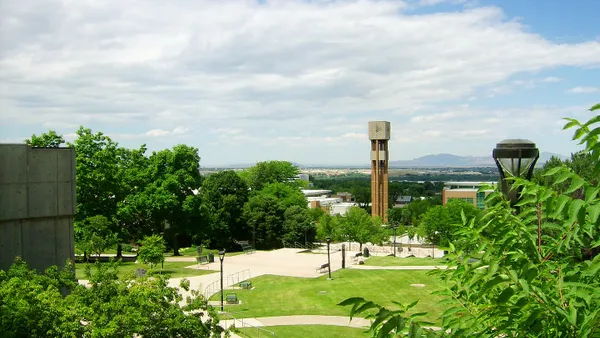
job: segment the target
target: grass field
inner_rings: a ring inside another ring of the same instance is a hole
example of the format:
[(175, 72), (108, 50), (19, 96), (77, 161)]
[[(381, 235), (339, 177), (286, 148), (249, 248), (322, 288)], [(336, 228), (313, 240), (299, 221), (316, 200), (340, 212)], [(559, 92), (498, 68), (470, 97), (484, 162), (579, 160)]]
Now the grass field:
[[(362, 297), (387, 307), (392, 307), (392, 301), (400, 301), (403, 305), (419, 299), (418, 303), (413, 309), (417, 312), (429, 312), (423, 319), (435, 322), (442, 311), (436, 304), (441, 300), (440, 296), (431, 295), (431, 292), (441, 289), (440, 282), (433, 276), (429, 276), (426, 271), (378, 270), (361, 270), (348, 269), (336, 271), (332, 274), (333, 280), (329, 281), (326, 276), (315, 278), (302, 278), (266, 275), (252, 279), (254, 290), (226, 290), (225, 293), (236, 293), (243, 304), (227, 306), (227, 311), (235, 313), (237, 318), (248, 317), (261, 317), (295, 315), (332, 315), (345, 316), (349, 314), (350, 307), (336, 306), (340, 302), (351, 297)], [(412, 287), (411, 284), (425, 284), (425, 287)], [(217, 294), (211, 299), (215, 300), (220, 296)]]
[[(164, 262), (164, 269), (161, 270), (161, 265), (155, 266), (153, 270), (159, 273), (170, 274), (171, 278), (182, 277), (196, 276), (213, 273), (217, 272), (204, 269), (187, 269), (184, 267), (196, 264), (189, 262)], [(118, 276), (124, 276), (128, 274), (134, 274), (137, 268), (143, 268), (150, 272), (150, 266), (145, 264), (130, 262), (124, 262), (118, 267)], [(81, 279), (86, 279), (85, 272), (86, 263), (75, 263), (76, 271), (76, 278)], [(94, 270), (94, 263), (89, 263), (92, 269), (92, 273)], [(97, 263), (100, 264), (109, 264), (107, 263)]]
[[(264, 329), (274, 333), (274, 337), (296, 338), (322, 338), (338, 337), (351, 338), (360, 338), (371, 337), (371, 334), (365, 333), (366, 329), (353, 328), (347, 327), (320, 325), (299, 325), (297, 326), (278, 326), (264, 327)], [(246, 330), (241, 332), (240, 336), (249, 338), (268, 337), (273, 337), (273, 336), (266, 331), (248, 328)]]
[(365, 265), (376, 266), (423, 266), (442, 265), (446, 265), (447, 261), (443, 258), (420, 258), (412, 257), (404, 258), (389, 256), (372, 256), (364, 260)]

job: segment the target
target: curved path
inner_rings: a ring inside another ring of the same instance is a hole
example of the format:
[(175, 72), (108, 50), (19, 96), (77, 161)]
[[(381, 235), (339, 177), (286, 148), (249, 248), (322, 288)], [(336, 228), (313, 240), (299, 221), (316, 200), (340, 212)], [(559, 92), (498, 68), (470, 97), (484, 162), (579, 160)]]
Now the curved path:
[(340, 326), (358, 328), (365, 328), (370, 326), (370, 321), (363, 318), (353, 318), (351, 322), (348, 316), (331, 316), (309, 315), (295, 315), (293, 316), (281, 316), (271, 317), (249, 318), (245, 318), (226, 320), (220, 320), (219, 324), (223, 327), (227, 328), (234, 324), (236, 327), (240, 328), (244, 326), (249, 327), (279, 326), (302, 325), (319, 325)]
[[(244, 327), (249, 328), (263, 327), (280, 326), (317, 325), (337, 326), (366, 329), (371, 326), (371, 321), (363, 318), (356, 317), (350, 320), (348, 316), (332, 316), (310, 315), (294, 315), (292, 316), (260, 317), (258, 318), (242, 318), (233, 320), (220, 320), (219, 323), (220, 326), (227, 329), (233, 325), (237, 328), (240, 329)], [(425, 328), (436, 330), (441, 330), (441, 327), (428, 326)], [(233, 333), (232, 332), (232, 337), (240, 337)]]

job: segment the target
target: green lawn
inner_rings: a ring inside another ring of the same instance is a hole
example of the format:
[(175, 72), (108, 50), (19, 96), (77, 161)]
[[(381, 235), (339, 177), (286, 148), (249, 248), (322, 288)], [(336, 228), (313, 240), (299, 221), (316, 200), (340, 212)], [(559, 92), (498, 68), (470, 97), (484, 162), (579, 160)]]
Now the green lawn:
[(420, 258), (412, 257), (404, 258), (389, 256), (372, 256), (364, 260), (365, 265), (376, 266), (423, 266), (442, 265), (446, 265), (447, 263), (446, 259), (442, 258)]
[[(261, 317), (295, 315), (332, 315), (345, 316), (349, 314), (350, 307), (336, 306), (340, 302), (351, 297), (362, 297), (388, 307), (392, 307), (392, 300), (407, 304), (415, 300), (420, 300), (414, 310), (418, 312), (430, 312), (424, 319), (435, 322), (442, 310), (436, 305), (441, 298), (430, 293), (440, 289), (440, 282), (433, 276), (428, 276), (426, 271), (414, 270), (410, 271), (394, 270), (364, 270), (346, 269), (337, 271), (332, 274), (333, 280), (328, 281), (326, 275), (318, 278), (302, 278), (266, 275), (251, 279), (254, 290), (226, 290), (225, 293), (236, 293), (243, 304), (227, 306), (227, 310), (235, 314), (236, 318), (249, 317)], [(425, 287), (412, 287), (411, 284), (425, 284)], [(211, 299), (217, 300), (218, 294)]]
[[(154, 267), (155, 272), (168, 273), (172, 278), (181, 277), (197, 276), (217, 272), (205, 269), (187, 269), (184, 267), (196, 264), (189, 262), (165, 262), (162, 271), (160, 265)], [(150, 266), (145, 264), (130, 262), (123, 262), (118, 269), (118, 276), (124, 276), (128, 274), (133, 274), (137, 268), (143, 268), (150, 272)], [(81, 279), (86, 279), (85, 272), (86, 263), (75, 263), (76, 271), (76, 278)], [(89, 263), (92, 269), (92, 273), (94, 270), (94, 263)], [(109, 264), (107, 263), (98, 263), (101, 264)]]
[[(296, 338), (322, 338), (338, 337), (351, 338), (360, 338), (371, 337), (370, 333), (365, 333), (366, 329), (335, 326), (317, 325), (299, 325), (297, 326), (278, 326), (264, 327), (264, 329), (273, 332), (275, 337)], [(237, 334), (243, 337), (253, 338), (262, 337), (273, 337), (270, 333), (254, 328), (247, 328), (241, 331)]]

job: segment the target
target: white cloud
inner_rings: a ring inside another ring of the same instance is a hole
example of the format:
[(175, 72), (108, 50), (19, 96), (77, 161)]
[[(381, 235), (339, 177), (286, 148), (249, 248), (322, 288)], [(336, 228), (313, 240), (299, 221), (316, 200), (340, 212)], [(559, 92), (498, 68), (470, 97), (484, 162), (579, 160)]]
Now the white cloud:
[(576, 94), (585, 93), (593, 93), (600, 92), (600, 87), (589, 87), (582, 86), (578, 87), (575, 87), (568, 90), (567, 92), (572, 93), (578, 93)]
[[(220, 144), (238, 147), (239, 156), (255, 159), (279, 155), (317, 158), (347, 162), (360, 161), (353, 149), (335, 156), (317, 145), (321, 142), (341, 147), (360, 144), (368, 120), (392, 120), (394, 131), (417, 122), (460, 121), (474, 131), (495, 130), (485, 124), (482, 115), (472, 123), (467, 115), (457, 115), (446, 107), (448, 100), (467, 100), (482, 88), (497, 88), (492, 94), (508, 93), (514, 89), (502, 87), (515, 76), (563, 66), (600, 66), (600, 41), (592, 41), (569, 44), (557, 44), (531, 32), (497, 7), (471, 7), (454, 12), (413, 15), (406, 3), (399, 1), (270, 1), (265, 4), (247, 1), (72, 1), (31, 1), (23, 2), (2, 1), (0, 17), (0, 123), (29, 133), (42, 127), (81, 125), (101, 130), (123, 143), (148, 142), (157, 146), (170, 146), (170, 138), (195, 144), (214, 162), (229, 160), (223, 150), (205, 146), (213, 140), (215, 129), (223, 132)], [(439, 140), (447, 132), (440, 126), (427, 129), (411, 129), (397, 137), (406, 142), (439, 130)], [(279, 146), (306, 141), (314, 151), (290, 152)], [(115, 127), (129, 125), (148, 132), (125, 132)], [(532, 80), (534, 84), (557, 82), (557, 77)], [(422, 0), (419, 5), (436, 5), (439, 0)], [(262, 145), (276, 152), (267, 154)], [(409, 151), (429, 151), (421, 147)], [(463, 138), (458, 131), (452, 137)]]

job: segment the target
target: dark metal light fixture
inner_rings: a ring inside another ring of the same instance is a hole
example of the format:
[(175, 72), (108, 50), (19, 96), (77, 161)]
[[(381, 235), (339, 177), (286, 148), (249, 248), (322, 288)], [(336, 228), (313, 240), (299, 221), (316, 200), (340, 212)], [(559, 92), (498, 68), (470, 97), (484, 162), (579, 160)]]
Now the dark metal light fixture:
[(507, 139), (498, 143), (492, 154), (498, 168), (501, 180), (502, 192), (510, 199), (511, 203), (515, 204), (519, 197), (519, 192), (511, 189), (511, 183), (506, 180), (508, 178), (520, 178), (531, 179), (535, 165), (539, 157), (539, 150), (532, 141), (524, 139)]
[(326, 237), (327, 248), (328, 262), (328, 279), (330, 280), (332, 279), (331, 275), (331, 271), (330, 254), (330, 247), (331, 239), (330, 237)]
[(224, 304), (223, 275), (223, 263), (225, 256), (225, 249), (222, 250), (218, 252), (220, 261), (220, 277), (221, 299), (221, 312), (224, 312)]

